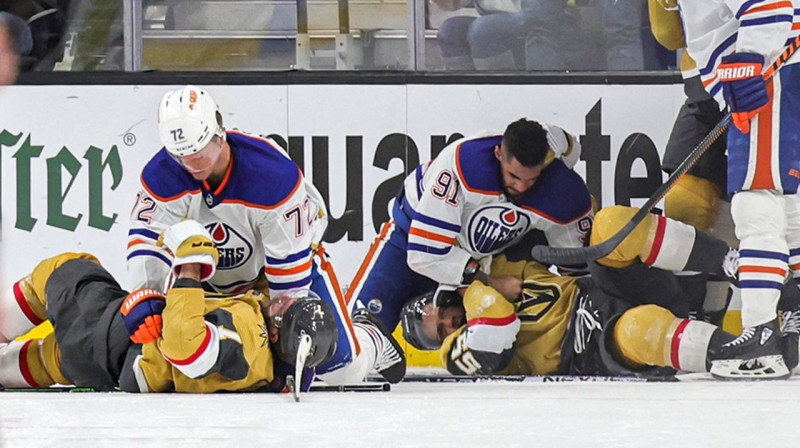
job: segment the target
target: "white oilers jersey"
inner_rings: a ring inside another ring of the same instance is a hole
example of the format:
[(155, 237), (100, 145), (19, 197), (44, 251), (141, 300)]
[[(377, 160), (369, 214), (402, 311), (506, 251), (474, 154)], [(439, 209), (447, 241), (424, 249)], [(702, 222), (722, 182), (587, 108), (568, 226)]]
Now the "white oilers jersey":
[[(687, 48), (689, 53), (695, 61), (706, 89), (724, 106), (721, 86), (718, 81), (716, 72), (722, 58), (734, 52), (757, 53), (765, 57), (765, 68), (776, 59), (784, 49), (800, 31), (800, 0), (679, 0)], [(791, 58), (790, 63), (796, 62), (797, 58)]]
[(327, 223), (324, 204), (316, 189), (306, 181), (298, 167), (277, 144), (270, 140), (229, 130), (226, 138), (231, 148), (232, 162), (222, 183), (213, 191), (206, 182), (195, 180), (163, 149), (153, 157), (143, 170), (140, 190), (131, 218), (127, 256), (129, 273), (134, 282), (132, 288), (148, 287), (162, 290), (166, 289), (172, 257), (165, 249), (156, 245), (159, 236), (167, 227), (184, 219), (195, 219), (207, 228), (218, 248), (220, 257), (215, 275), (208, 282), (217, 292), (236, 293), (252, 288), (263, 270), (269, 283), (269, 292), (308, 288), (311, 282), (312, 244), (318, 244)]
[[(440, 283), (457, 284), (461, 282), (464, 268), (471, 258), (478, 259), (498, 253), (521, 240), (525, 234), (534, 229), (542, 230), (550, 245), (557, 247), (581, 247), (591, 227), (593, 216), (591, 197), (582, 178), (558, 159), (543, 170), (533, 187), (519, 199), (512, 199), (505, 194), (498, 161), (494, 154), (494, 147), (501, 145), (502, 135), (483, 135), (477, 137), (460, 139), (443, 150), (434, 161), (419, 166), (405, 181), (399, 216), (393, 216), (399, 228), (408, 233), (407, 262), (412, 269)], [(565, 267), (565, 269), (582, 269), (586, 266)]]

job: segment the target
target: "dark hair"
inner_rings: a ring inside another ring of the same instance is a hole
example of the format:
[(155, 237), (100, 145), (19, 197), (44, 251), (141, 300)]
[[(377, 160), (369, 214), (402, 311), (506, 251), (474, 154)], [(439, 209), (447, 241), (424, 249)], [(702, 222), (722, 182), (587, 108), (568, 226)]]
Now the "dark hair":
[(547, 132), (538, 122), (522, 118), (508, 125), (503, 135), (503, 141), (507, 154), (512, 156), (522, 165), (528, 167), (539, 165), (544, 162), (548, 149), (547, 136)]

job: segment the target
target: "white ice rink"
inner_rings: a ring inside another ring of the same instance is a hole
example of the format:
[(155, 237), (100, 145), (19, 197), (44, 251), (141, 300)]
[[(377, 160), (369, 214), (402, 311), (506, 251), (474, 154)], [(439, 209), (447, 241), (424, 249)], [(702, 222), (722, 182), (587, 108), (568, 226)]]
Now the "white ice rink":
[(800, 378), (782, 382), (723, 383), (710, 381), (675, 383), (470, 383), (446, 384), (404, 383), (394, 386), (392, 392), (318, 392), (305, 395), (300, 403), (294, 403), (288, 394), (140, 395), (117, 393), (29, 393), (9, 392), (0, 394), (0, 436), (4, 447), (199, 447), (243, 448), (248, 447), (515, 447), (731, 447), (762, 448), (797, 445), (800, 438)]

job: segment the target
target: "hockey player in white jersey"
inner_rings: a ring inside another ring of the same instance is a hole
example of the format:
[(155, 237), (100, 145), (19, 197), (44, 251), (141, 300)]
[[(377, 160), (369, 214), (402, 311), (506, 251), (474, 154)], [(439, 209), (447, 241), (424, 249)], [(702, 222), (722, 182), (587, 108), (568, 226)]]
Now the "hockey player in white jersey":
[[(470, 283), (478, 275), (512, 301), (521, 294), (521, 280), (510, 277), (493, 277), (480, 270), (479, 261), (514, 244), (534, 229), (542, 231), (550, 245), (562, 247), (582, 246), (591, 226), (593, 213), (591, 198), (583, 179), (570, 168), (578, 161), (580, 147), (576, 139), (558, 127), (521, 119), (508, 126), (504, 134), (486, 134), (458, 140), (447, 147), (432, 162), (420, 165), (406, 179), (402, 190), (394, 202), (391, 221), (385, 223), (362, 264), (347, 293), (348, 304), (357, 299), (368, 311), (378, 316), (387, 327), (394, 328), (400, 320), (400, 313), (405, 302), (442, 284), (456, 286)], [(563, 271), (571, 272), (586, 267), (564, 266)]]
[(723, 346), (719, 360), (714, 362), (710, 373), (721, 379), (774, 379), (790, 375), (780, 351), (776, 307), (782, 286), (787, 277), (800, 278), (800, 197), (797, 192), (800, 175), (800, 122), (800, 69), (797, 54), (790, 58), (767, 82), (761, 76), (800, 32), (800, 0), (679, 0), (688, 51), (697, 64), (705, 87), (719, 102), (730, 110), (735, 127), (728, 132), (728, 192), (733, 195), (731, 209), (741, 253), (739, 276), (741, 287), (743, 332), (737, 339)]
[(205, 272), (202, 279), (205, 289), (214, 292), (237, 294), (253, 288), (273, 297), (279, 294), (311, 289), (334, 309), (339, 330), (337, 350), (330, 360), (316, 369), (319, 374), (335, 372), (332, 382), (358, 382), (373, 368), (390, 381), (399, 381), (405, 373), (405, 360), (396, 341), (374, 323), (361, 318), (351, 321), (338, 281), (321, 243), (327, 224), (326, 206), (314, 186), (306, 180), (299, 168), (276, 143), (268, 139), (222, 128), (222, 116), (214, 100), (204, 89), (191, 85), (165, 94), (159, 106), (158, 117), (159, 134), (164, 146), (146, 165), (141, 176), (141, 189), (132, 213), (127, 256), (132, 289), (147, 288), (165, 291), (171, 282), (172, 255), (158, 244), (159, 236), (171, 225), (186, 219), (196, 220), (207, 229), (220, 253), (215, 272)]

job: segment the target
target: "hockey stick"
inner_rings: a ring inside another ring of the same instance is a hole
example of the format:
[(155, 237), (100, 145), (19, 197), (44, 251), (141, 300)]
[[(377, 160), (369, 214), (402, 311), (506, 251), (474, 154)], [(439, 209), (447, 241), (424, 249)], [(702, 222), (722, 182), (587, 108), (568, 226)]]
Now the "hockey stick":
[[(729, 127), (732, 117), (728, 112), (723, 118), (695, 148), (637, 212), (626, 225), (609, 239), (597, 245), (585, 247), (562, 248), (539, 245), (534, 247), (531, 252), (532, 258), (546, 264), (569, 265), (581, 264), (604, 257), (613, 251), (635, 228), (650, 212), (655, 205), (660, 201), (677, 181), (681, 177), (701, 158), (722, 133)], [(763, 75), (765, 80), (769, 80), (782, 65), (793, 55), (800, 45), (800, 37), (798, 35)]]
[(363, 383), (348, 385), (333, 386), (321, 384), (312, 384), (310, 392), (387, 392), (391, 391), (391, 383), (385, 382)]
[[(391, 391), (391, 385), (385, 381), (381, 382), (362, 383), (349, 385), (332, 386), (317, 382), (313, 382), (310, 387), (310, 392), (387, 392)], [(56, 386), (49, 387), (23, 388), (12, 388), (0, 387), (0, 392), (44, 392), (48, 393), (57, 392), (70, 392), (75, 393), (98, 392), (121, 392), (118, 388), (112, 391), (98, 391), (90, 387)], [(258, 391), (242, 392), (243, 393), (263, 393)], [(274, 393), (272, 390), (264, 393)], [(230, 394), (235, 392), (226, 392)]]
[(309, 356), (312, 344), (312, 340), (310, 336), (305, 333), (301, 335), (298, 345), (295, 366), (295, 372), (294, 376), (288, 375), (286, 379), (286, 383), (289, 388), (295, 402), (300, 402), (300, 397), (303, 371), (306, 360)]
[(407, 375), (402, 382), (419, 383), (471, 383), (496, 382), (552, 383), (577, 382), (623, 382), (628, 383), (657, 382), (676, 382), (680, 380), (675, 376), (650, 376), (634, 377), (567, 375), (538, 375), (534, 376), (520, 375), (493, 375), (489, 376), (481, 375), (476, 376), (458, 375)]

